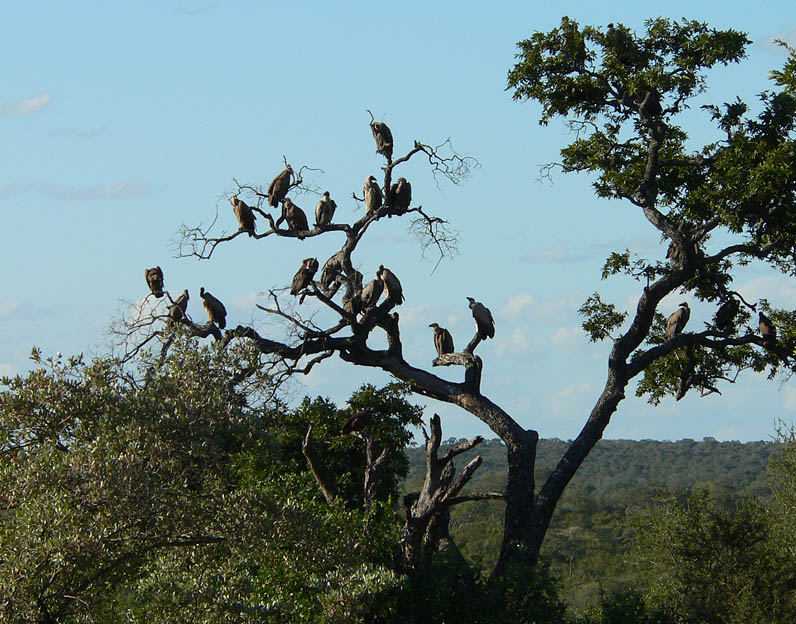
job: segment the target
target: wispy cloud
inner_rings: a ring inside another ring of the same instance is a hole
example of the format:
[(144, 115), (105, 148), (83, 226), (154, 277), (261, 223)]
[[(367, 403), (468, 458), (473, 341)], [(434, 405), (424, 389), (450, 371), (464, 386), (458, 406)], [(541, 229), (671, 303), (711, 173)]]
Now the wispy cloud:
[(0, 100), (0, 114), (17, 115), (25, 115), (37, 113), (45, 107), (51, 102), (52, 98), (51, 93), (44, 93), (33, 97), (25, 99), (13, 101), (6, 101)]
[(45, 186), (42, 192), (46, 195), (60, 199), (72, 201), (134, 198), (151, 196), (153, 192), (152, 188), (147, 184), (135, 182), (119, 182), (110, 185), (76, 188)]
[(550, 337), (550, 342), (556, 345), (561, 345), (570, 344), (574, 342), (582, 342), (584, 335), (581, 327), (575, 326), (571, 326), (567, 327), (559, 327)]
[(8, 322), (17, 321), (31, 321), (45, 319), (52, 316), (55, 312), (55, 308), (49, 308), (42, 306), (19, 300), (12, 300), (10, 301), (0, 301), (0, 320)]
[(0, 199), (6, 198), (16, 194), (22, 191), (23, 187), (17, 184), (12, 184), (0, 187)]
[(102, 125), (97, 127), (88, 129), (68, 128), (62, 128), (56, 129), (50, 132), (50, 137), (62, 137), (80, 139), (92, 139), (104, 133), (108, 129), (108, 125)]
[(592, 259), (599, 254), (599, 249), (595, 247), (589, 248), (573, 249), (561, 247), (531, 252), (520, 257), (520, 261), (535, 264), (567, 264), (580, 262)]
[(535, 301), (534, 297), (527, 293), (521, 293), (516, 295), (511, 296), (500, 310), (501, 315), (511, 318), (515, 318), (520, 315), (523, 311)]
[(779, 31), (766, 40), (766, 44), (770, 47), (775, 48), (783, 53), (787, 52), (775, 43), (776, 40), (780, 40), (790, 45), (796, 45), (796, 28), (789, 31)]
[(509, 339), (500, 342), (497, 346), (496, 350), (499, 356), (509, 353), (516, 354), (527, 352), (529, 348), (529, 342), (526, 330), (527, 329), (520, 327), (514, 329)]
[(208, 2), (208, 3), (201, 4), (194, 7), (177, 7), (177, 12), (187, 16), (194, 16), (200, 14), (209, 10), (213, 8), (216, 4)]

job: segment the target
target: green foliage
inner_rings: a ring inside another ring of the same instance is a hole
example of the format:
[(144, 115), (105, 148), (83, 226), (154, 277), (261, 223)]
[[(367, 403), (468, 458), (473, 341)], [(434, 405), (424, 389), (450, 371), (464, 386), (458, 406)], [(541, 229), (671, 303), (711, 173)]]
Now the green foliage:
[(591, 341), (596, 342), (603, 340), (611, 335), (611, 332), (617, 329), (625, 320), (627, 313), (621, 312), (617, 312), (614, 304), (610, 304), (604, 303), (598, 293), (593, 293), (578, 310), (579, 314), (585, 318), (582, 327), (589, 334)]
[(225, 384), (224, 367), (232, 356), (210, 349), (198, 349), (181, 342), (146, 385), (133, 382), (111, 361), (102, 359), (86, 364), (80, 358), (48, 359), (26, 376), (7, 380), (0, 402), (0, 595), (6, 597), (0, 607), (7, 621), (31, 621), (38, 618), (83, 621), (105, 611), (111, 587), (136, 578), (142, 567), (160, 550), (215, 543), (226, 538), (217, 523), (234, 509), (236, 497), (228, 492), (234, 480), (231, 457), (254, 444), (263, 436), (255, 414), (243, 409), (244, 399)]
[(796, 594), (792, 591), (796, 580), (796, 567), (791, 557), (784, 557), (774, 546), (769, 519), (763, 507), (754, 498), (718, 499), (706, 489), (678, 497), (668, 496), (660, 500), (657, 506), (636, 515), (637, 534), (634, 555), (647, 582), (649, 605), (666, 613), (675, 621), (724, 624), (732, 623), (793, 621), (796, 616)]

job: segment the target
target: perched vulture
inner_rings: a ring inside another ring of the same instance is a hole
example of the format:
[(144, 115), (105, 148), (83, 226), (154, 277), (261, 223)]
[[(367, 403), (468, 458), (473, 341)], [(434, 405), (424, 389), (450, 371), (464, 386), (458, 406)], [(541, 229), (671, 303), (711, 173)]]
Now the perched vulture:
[(739, 311), (740, 303), (738, 299), (732, 297), (722, 304), (717, 311), (715, 317), (715, 322), (716, 328), (720, 331), (725, 332), (731, 329), (734, 318)]
[(776, 328), (773, 324), (770, 318), (766, 316), (763, 312), (759, 312), (759, 331), (762, 337), (768, 342), (774, 342), (776, 339)]
[(187, 288), (174, 302), (169, 308), (168, 315), (170, 321), (180, 321), (184, 319), (187, 311), (187, 307), (189, 299), (189, 294)]
[(324, 290), (329, 290), (332, 284), (341, 273), (343, 268), (344, 251), (339, 251), (327, 260), (323, 267), (320, 278), (320, 284)]
[(374, 307), (377, 303), (384, 289), (384, 283), (377, 272), (377, 278), (368, 283), (362, 290), (359, 296), (360, 309), (363, 310)]
[(345, 311), (355, 316), (358, 315), (361, 310), (361, 301), (358, 295), (354, 295), (353, 297), (349, 297), (347, 293), (342, 299), (342, 306)]
[(163, 297), (164, 284), (162, 271), (160, 267), (156, 266), (157, 267), (145, 269), (145, 275), (146, 281), (153, 295), (157, 298)]
[(346, 421), (341, 430), (342, 435), (349, 435), (363, 430), (373, 422), (373, 413), (369, 411), (362, 411), (355, 414)]
[(660, 116), (663, 112), (660, 100), (660, 95), (656, 89), (653, 88), (645, 91), (640, 91), (636, 93), (635, 99), (638, 106), (639, 113), (644, 117), (648, 116), (655, 117)]
[(383, 202), (383, 197), (382, 192), (374, 175), (370, 175), (365, 182), (363, 190), (365, 200), (365, 204), (367, 212), (371, 212), (379, 209)]
[(489, 309), (479, 302), (470, 297), (467, 297), (477, 330), (478, 334), (482, 340), (489, 338), (494, 338), (495, 332), (495, 327), (493, 318)]
[(377, 146), (376, 152), (381, 154), (390, 159), (392, 158), (393, 150), (393, 137), (391, 131), (385, 122), (370, 121), (370, 127)]
[(302, 209), (293, 203), (290, 198), (285, 198), (283, 201), (282, 214), (287, 222), (289, 230), (296, 232), (301, 232), (308, 231), (309, 227), (306, 215)]
[(667, 249), (666, 258), (673, 264), (678, 265), (683, 263), (684, 257), (680, 245), (676, 241), (672, 240), (669, 245)]
[(386, 293), (386, 299), (393, 302), (396, 305), (400, 305), (405, 300), (402, 291), (402, 287), (397, 277), (388, 269), (380, 265), (377, 275), (383, 282)]
[(316, 225), (328, 225), (331, 221), (334, 215), (336, 208), (336, 202), (330, 198), (330, 194), (329, 191), (325, 191), (321, 200), (317, 204), (315, 210)]
[(403, 213), (410, 207), (412, 195), (411, 185), (405, 178), (401, 177), (398, 181), (391, 186), (392, 209), (398, 213)]
[(237, 195), (233, 195), (230, 201), (233, 207), (234, 213), (239, 223), (239, 231), (246, 231), (251, 238), (255, 235), (255, 224), (256, 218), (251, 207), (242, 200), (238, 199)]
[(201, 286), (200, 291), (200, 296), (203, 300), (203, 306), (210, 321), (214, 322), (220, 329), (224, 329), (226, 325), (226, 316), (227, 312), (223, 304), (216, 298), (206, 291)]
[(291, 165), (288, 164), (285, 169), (274, 178), (269, 186), (268, 191), (269, 205), (276, 208), (279, 204), (286, 196), (290, 186), (291, 176), (293, 172)]
[(669, 316), (666, 322), (666, 326), (665, 333), (667, 340), (671, 340), (677, 335), (681, 333), (690, 317), (690, 309), (687, 302), (682, 302), (679, 306), (677, 310)]
[(306, 258), (303, 262), (297, 273), (294, 276), (291, 289), (290, 294), (295, 296), (302, 290), (308, 286), (318, 269), (319, 265), (318, 260), (314, 258)]
[(454, 352), (454, 345), (452, 336), (448, 330), (439, 326), (437, 323), (433, 323), (428, 326), (434, 328), (434, 344), (438, 354), (440, 357), (444, 354)]

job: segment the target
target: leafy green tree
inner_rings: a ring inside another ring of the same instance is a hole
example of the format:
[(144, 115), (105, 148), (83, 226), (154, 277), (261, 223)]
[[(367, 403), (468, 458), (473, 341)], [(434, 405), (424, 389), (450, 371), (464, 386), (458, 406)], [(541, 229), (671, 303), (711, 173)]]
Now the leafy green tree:
[[(666, 336), (664, 317), (658, 309), (663, 298), (678, 291), (715, 306), (736, 296), (731, 289), (735, 267), (757, 260), (788, 276), (796, 270), (796, 141), (796, 52), (790, 49), (784, 70), (772, 73), (773, 89), (762, 93), (755, 107), (739, 100), (703, 107), (704, 120), (698, 122), (700, 137), (709, 123), (715, 135), (705, 144), (694, 148), (693, 115), (684, 115), (690, 104), (707, 90), (707, 69), (742, 61), (749, 41), (744, 33), (734, 30), (717, 30), (693, 20), (648, 19), (641, 34), (619, 24), (604, 29), (581, 25), (565, 17), (557, 29), (536, 33), (519, 44), (518, 61), (507, 78), (516, 100), (537, 100), (542, 106), (540, 122), (544, 126), (560, 116), (576, 138), (561, 150), (561, 161), (547, 165), (545, 172), (586, 173), (593, 175), (595, 192), (599, 198), (622, 200), (637, 209), (660, 236), (671, 241), (668, 259), (637, 258), (629, 251), (612, 253), (603, 268), (604, 279), (621, 273), (642, 283), (636, 310), (629, 320), (596, 293), (583, 305), (584, 327), (593, 340), (613, 338), (606, 383), (583, 428), (536, 494), (519, 540), (537, 551), (562, 492), (601, 436), (633, 380), (640, 378), (636, 391), (656, 404), (666, 396), (679, 398), (692, 389), (708, 395), (746, 370), (794, 371), (794, 312), (769, 308), (766, 301), (741, 306), (733, 322), (720, 328), (709, 318), (701, 328), (693, 318), (688, 331)], [(767, 311), (778, 328), (777, 339), (765, 338), (748, 321), (754, 305)]]
[(636, 516), (637, 532), (633, 558), (640, 566), (647, 585), (646, 602), (655, 610), (666, 615), (672, 622), (703, 623), (775, 623), (792, 621), (796, 616), (796, 565), (793, 558), (783, 553), (773, 538), (772, 519), (759, 502), (752, 498), (717, 498), (706, 489), (676, 497), (670, 495)]
[[(404, 578), (393, 570), (400, 524), (390, 502), (400, 471), (406, 469), (399, 457), (384, 469), (383, 497), (367, 511), (346, 506), (342, 498), (331, 505), (322, 499), (305, 462), (294, 461), (302, 442), (290, 432), (294, 424), (308, 425), (312, 405), (328, 407), (324, 401), (307, 402), (294, 414), (266, 400), (273, 394), (269, 377), (258, 374), (258, 353), (247, 345), (198, 347), (184, 332), (177, 332), (164, 355), (144, 352), (136, 364), (100, 358), (86, 364), (82, 358), (44, 358), (33, 352), (39, 367), (24, 376), (3, 380), (4, 390), (0, 396), (0, 620), (11, 622), (252, 622), (275, 621), (371, 622), (393, 611)], [(382, 426), (386, 438), (401, 446), (406, 440), (405, 420), (415, 418), (416, 408), (402, 401), (402, 390), (365, 387), (351, 398), (351, 406), (403, 407), (403, 415)], [(341, 463), (357, 455), (351, 448), (340, 447)], [(345, 415), (331, 410), (329, 422), (341, 422)], [(237, 374), (242, 370), (253, 371), (245, 379)]]

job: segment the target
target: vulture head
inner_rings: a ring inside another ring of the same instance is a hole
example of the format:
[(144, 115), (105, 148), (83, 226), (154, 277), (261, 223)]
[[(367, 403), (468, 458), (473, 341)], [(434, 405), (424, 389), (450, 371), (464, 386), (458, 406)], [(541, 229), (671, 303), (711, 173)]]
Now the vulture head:
[(470, 297), (466, 297), (469, 303), (469, 306), (472, 307), (476, 302), (474, 298)]
[(439, 324), (435, 322), (430, 324), (429, 323), (429, 327), (434, 328), (436, 328), (434, 329), (441, 327), (438, 325)]

